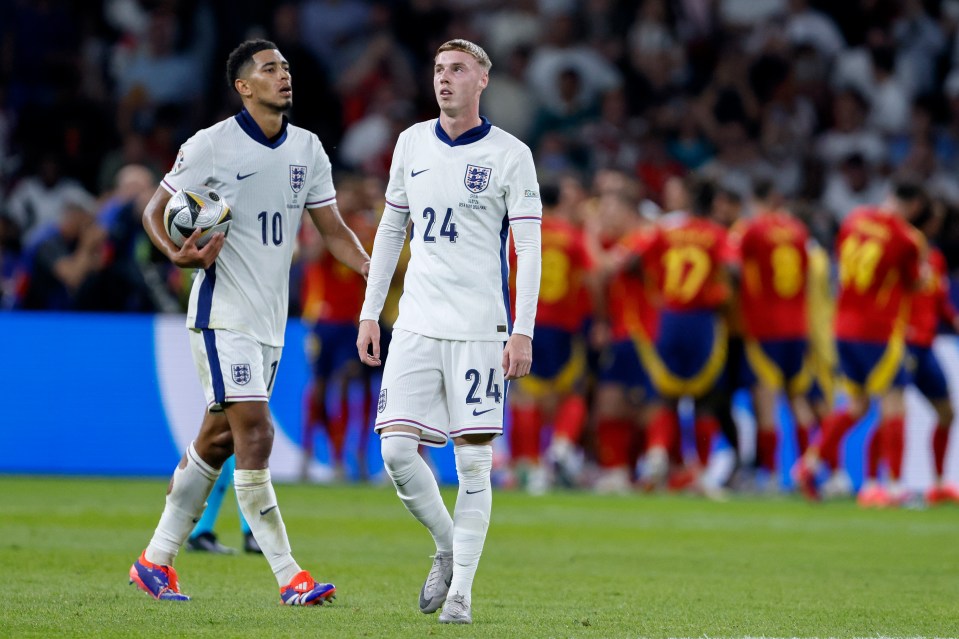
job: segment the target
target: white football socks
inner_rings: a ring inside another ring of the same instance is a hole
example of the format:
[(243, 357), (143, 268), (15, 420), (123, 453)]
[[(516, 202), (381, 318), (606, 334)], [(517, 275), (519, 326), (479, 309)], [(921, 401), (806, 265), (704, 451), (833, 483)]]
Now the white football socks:
[(145, 558), (150, 562), (161, 565), (172, 565), (179, 550), (190, 534), (203, 512), (207, 499), (220, 473), (199, 458), (192, 441), (185, 454), (186, 465), (182, 467), (177, 466), (171, 479), (169, 492), (166, 498), (166, 504), (155, 532), (145, 552)]
[(383, 435), (381, 439), (381, 450), (385, 467), (395, 486), (399, 497), (411, 514), (427, 528), (433, 537), (438, 552), (447, 553), (453, 551), (453, 521), (441, 497), (438, 484), (431, 470), (418, 452), (419, 438), (411, 433), (391, 432)]
[(280, 587), (286, 586), (301, 569), (292, 556), (291, 549), (284, 523), (279, 511), (269, 469), (255, 470), (235, 469), (234, 474), (234, 482), (238, 503), (249, 525), (254, 536), (276, 577)]
[(459, 487), (453, 519), (453, 548), (454, 568), (449, 593), (464, 595), (468, 602), (471, 598), (471, 588), (481, 555), (489, 524), (492, 502), (491, 474), (493, 451), (490, 445), (459, 445), (454, 447), (454, 451)]

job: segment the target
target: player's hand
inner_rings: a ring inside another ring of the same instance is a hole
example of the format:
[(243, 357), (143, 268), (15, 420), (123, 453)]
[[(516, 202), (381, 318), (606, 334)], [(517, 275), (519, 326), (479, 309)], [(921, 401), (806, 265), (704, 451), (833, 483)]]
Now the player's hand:
[(504, 350), (502, 363), (505, 380), (514, 380), (525, 376), (530, 373), (532, 358), (532, 339), (528, 336), (514, 333), (508, 340)]
[(362, 266), (360, 270), (360, 273), (363, 277), (365, 281), (368, 281), (368, 277), (371, 263), (368, 259)]
[(224, 244), (225, 238), (224, 233), (215, 233), (204, 247), (198, 248), (196, 243), (201, 233), (200, 229), (195, 229), (193, 233), (186, 239), (182, 247), (171, 256), (171, 261), (180, 268), (196, 268), (207, 269), (214, 263)]
[(380, 329), (378, 323), (372, 320), (362, 320), (359, 324), (358, 336), (356, 344), (360, 361), (369, 366), (377, 367), (381, 365), (380, 354)]

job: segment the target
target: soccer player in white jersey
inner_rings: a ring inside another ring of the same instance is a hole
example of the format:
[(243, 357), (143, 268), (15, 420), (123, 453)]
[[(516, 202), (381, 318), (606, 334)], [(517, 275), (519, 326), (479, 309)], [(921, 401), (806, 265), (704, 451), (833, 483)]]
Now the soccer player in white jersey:
[[(440, 46), (435, 57), (433, 84), (440, 111), (439, 119), (416, 124), (400, 135), (394, 151), (384, 213), (378, 227), (357, 341), (359, 358), (371, 367), (380, 365), (378, 319), (411, 220), (411, 254), (377, 408), (376, 430), (380, 433), (384, 464), (406, 508), (430, 531), (436, 545), (433, 565), (420, 594), (420, 611), (430, 614), (442, 606), (441, 623), (472, 623), (471, 588), (487, 532), (491, 508), (492, 439), (502, 433), (506, 382), (530, 373), (533, 330), (540, 278), (540, 227), (542, 213), (534, 164), (529, 147), (479, 116), (480, 95), (488, 83), (490, 60), (481, 47), (464, 40), (452, 40)], [(453, 437), (459, 490), (452, 518), (443, 504), (435, 477), (417, 451), (419, 444), (442, 446)], [(516, 321), (512, 328), (509, 306), (507, 240), (512, 231), (517, 254)]]
[[(200, 268), (193, 285), (187, 322), (192, 349), (208, 405), (199, 433), (174, 471), (162, 516), (151, 541), (130, 570), (130, 581), (159, 600), (189, 600), (180, 590), (173, 560), (196, 523), (225, 460), (236, 452), (234, 479), (238, 502), (278, 581), (282, 603), (290, 605), (320, 604), (336, 593), (333, 584), (318, 583), (294, 561), (267, 467), (273, 443), (273, 429), (268, 403), (281, 355), (287, 316), (289, 271), (298, 227), (305, 209), (319, 229), (331, 252), (342, 262), (365, 276), (370, 265), (368, 256), (337, 210), (329, 159), (316, 135), (289, 124), (284, 114), (292, 104), (291, 74), (286, 60), (271, 41), (253, 40), (238, 45), (227, 61), (227, 81), (241, 96), (243, 110), (235, 116), (198, 132), (183, 145), (175, 162), (144, 211), (143, 222), (151, 241), (178, 266)], [(232, 207), (233, 220), (228, 239), (219, 233), (200, 250), (196, 245), (197, 232), (178, 249), (165, 231), (162, 218), (165, 204), (178, 189), (199, 185), (215, 188)]]

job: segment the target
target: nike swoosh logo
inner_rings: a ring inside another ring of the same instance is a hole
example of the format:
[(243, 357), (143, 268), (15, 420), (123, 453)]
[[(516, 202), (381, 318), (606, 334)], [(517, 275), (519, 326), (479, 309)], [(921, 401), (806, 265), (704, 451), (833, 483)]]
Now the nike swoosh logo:
[(425, 169), (418, 172), (414, 171), (411, 168), (411, 177), (415, 177), (420, 174), (429, 170), (431, 169)]
[(277, 505), (273, 505), (265, 509), (261, 509), (259, 512), (261, 516), (265, 516), (267, 514), (271, 511), (277, 508)]
[(466, 494), (470, 495), (480, 493), (486, 490), (485, 488), (483, 489), (474, 491), (466, 490)]
[(479, 416), (486, 413), (493, 411), (496, 408), (493, 408), (489, 409), (477, 412), (475, 408), (472, 413), (475, 416)]
[(238, 180), (242, 180), (256, 174), (258, 172), (254, 172), (244, 175), (242, 175), (238, 172), (236, 176), (237, 181)]

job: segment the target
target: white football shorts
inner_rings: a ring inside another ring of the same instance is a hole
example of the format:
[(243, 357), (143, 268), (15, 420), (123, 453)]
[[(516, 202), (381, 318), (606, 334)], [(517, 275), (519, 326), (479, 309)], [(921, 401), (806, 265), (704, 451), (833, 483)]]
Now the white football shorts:
[(210, 413), (222, 411), (224, 402), (269, 401), (283, 348), (265, 345), (248, 335), (225, 329), (190, 329), (190, 339), (191, 349)]
[(386, 427), (404, 425), (420, 428), (422, 444), (443, 447), (449, 438), (472, 434), (502, 434), (506, 391), (502, 368), (504, 343), (493, 341), (456, 341), (431, 338), (395, 328), (391, 341), (378, 402), (375, 428), (377, 432)]

